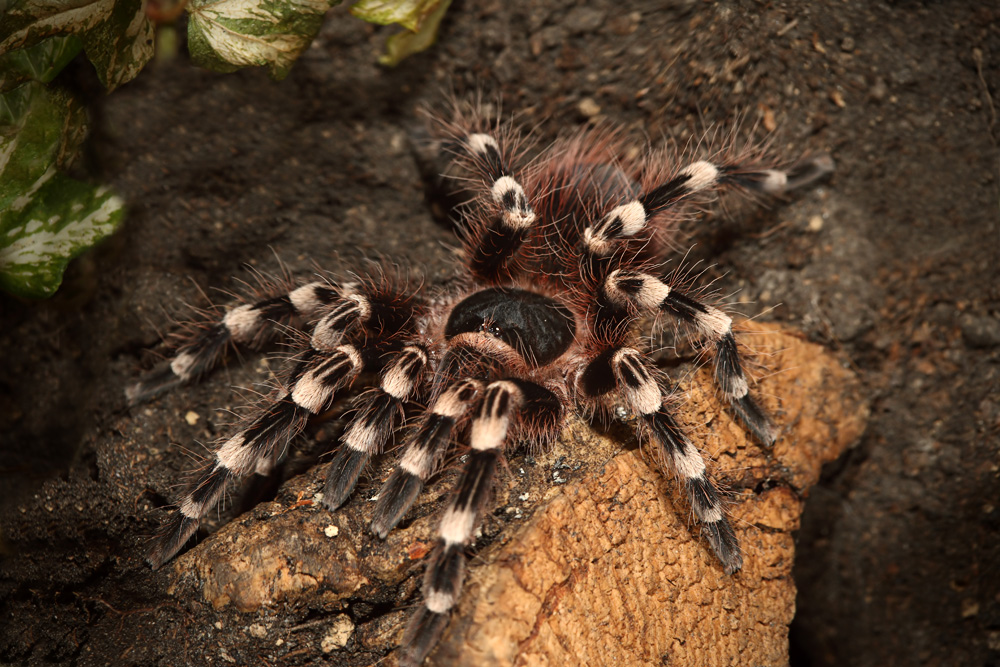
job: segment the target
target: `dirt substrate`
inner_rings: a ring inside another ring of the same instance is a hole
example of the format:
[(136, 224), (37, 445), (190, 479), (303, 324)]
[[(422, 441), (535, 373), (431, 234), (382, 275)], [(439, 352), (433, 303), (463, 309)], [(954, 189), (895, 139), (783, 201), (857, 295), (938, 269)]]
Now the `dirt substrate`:
[[(92, 171), (129, 201), (129, 219), (119, 236), (72, 265), (61, 293), (44, 304), (25, 304), (0, 295), (0, 496), (5, 504), (0, 529), (0, 663), (81, 665), (372, 664), (387, 655), (372, 637), (393, 635), (415, 597), (347, 597), (333, 605), (329, 586), (317, 597), (248, 611), (209, 605), (196, 562), (239, 530), (283, 511), (340, 528), (378, 487), (369, 479), (355, 508), (328, 517), (307, 505), (323, 471), (312, 466), (342, 419), (312, 429), (286, 470), (286, 486), (255, 489), (262, 504), (164, 569), (152, 573), (142, 562), (146, 542), (194, 456), (223, 433), (236, 403), (231, 386), (252, 387), (278, 368), (277, 362), (252, 355), (198, 384), (128, 411), (122, 389), (150, 364), (161, 334), (217, 289), (236, 290), (253, 269), (308, 277), (317, 266), (340, 271), (381, 256), (439, 282), (453, 273), (452, 232), (432, 219), (409, 143), (419, 106), (484, 88), (544, 140), (602, 118), (649, 137), (686, 143), (710, 126), (730, 127), (736, 117), (778, 130), (774, 145), (787, 156), (828, 151), (838, 163), (832, 180), (765, 210), (737, 210), (695, 224), (687, 257), (743, 313), (796, 331), (860, 380), (859, 411), (871, 405), (866, 429), (808, 493), (781, 474), (744, 486), (721, 446), (710, 446), (735, 497), (793, 493), (788, 502), (807, 500), (795, 542), (796, 614), (790, 632), (792, 665), (1000, 665), (1000, 229), (996, 106), (1000, 88), (1000, 9), (985, 3), (909, 3), (605, 2), (458, 2), (452, 6), (437, 46), (391, 71), (375, 65), (385, 31), (357, 22), (339, 7), (285, 82), (273, 83), (257, 70), (219, 76), (195, 69), (182, 58), (150, 67), (133, 83), (105, 98), (98, 96), (84, 66), (69, 72), (73, 84), (91, 93), (94, 130), (88, 156)], [(538, 512), (546, 486), (537, 479), (539, 500), (489, 521), (480, 546), (484, 568), (511, 536), (556, 519)], [(674, 638), (658, 664), (740, 664), (738, 644)], [(597, 489), (623, 465), (641, 466), (628, 431), (608, 434), (618, 462), (601, 470), (539, 469)], [(683, 537), (687, 518), (670, 507), (677, 493), (638, 466), (634, 482)], [(213, 532), (254, 504), (244, 499), (207, 527)], [(608, 595), (611, 618), (627, 618), (631, 608)], [(695, 536), (691, 545), (707, 573), (714, 566)], [(671, 541), (662, 550), (666, 572), (682, 543)], [(739, 574), (766, 573), (770, 559)], [(768, 521), (754, 514), (750, 532)], [(464, 620), (479, 613), (466, 602)], [(486, 589), (486, 574), (469, 585)], [(599, 646), (587, 661), (600, 665)], [(671, 602), (703, 604), (680, 595)]]

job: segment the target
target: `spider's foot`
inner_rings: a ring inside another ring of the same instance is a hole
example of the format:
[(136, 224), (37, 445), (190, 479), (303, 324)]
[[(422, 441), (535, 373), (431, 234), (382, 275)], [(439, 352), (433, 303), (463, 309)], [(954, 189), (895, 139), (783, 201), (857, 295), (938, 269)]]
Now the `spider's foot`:
[(724, 516), (721, 520), (713, 522), (707, 522), (703, 524), (702, 531), (723, 567), (726, 574), (730, 576), (742, 568), (743, 559), (738, 540), (728, 520)]
[(140, 380), (126, 387), (125, 396), (129, 407), (145, 402), (182, 384), (185, 380), (174, 372), (169, 364), (160, 369), (152, 372)]
[(834, 172), (836, 166), (833, 158), (829, 154), (823, 153), (803, 160), (792, 166), (787, 172), (787, 182), (783, 191), (788, 192), (805, 187), (811, 186)]
[(426, 607), (421, 607), (411, 618), (407, 626), (400, 652), (398, 663), (401, 667), (418, 667), (438, 642), (449, 622), (449, 614), (432, 612)]
[(199, 525), (199, 520), (186, 517), (179, 511), (175, 511), (164, 526), (162, 534), (158, 536), (146, 559), (153, 570), (158, 569), (180, 551), (197, 530)]
[(772, 447), (777, 439), (777, 429), (770, 419), (749, 393), (739, 398), (732, 399), (731, 404), (739, 419), (761, 444), (768, 447)]

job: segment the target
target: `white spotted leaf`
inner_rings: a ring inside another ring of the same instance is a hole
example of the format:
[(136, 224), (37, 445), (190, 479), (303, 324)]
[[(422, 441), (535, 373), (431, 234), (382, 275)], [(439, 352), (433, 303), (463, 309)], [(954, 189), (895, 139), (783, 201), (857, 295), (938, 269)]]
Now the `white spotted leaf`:
[(61, 35), (45, 39), (30, 47), (15, 50), (0, 56), (0, 92), (7, 92), (28, 81), (33, 80), (49, 83), (82, 48), (82, 41), (76, 35)]
[(124, 203), (107, 189), (76, 180), (60, 172), (59, 168), (70, 162), (86, 132), (86, 116), (78, 102), (68, 94), (50, 89), (38, 82), (30, 82), (0, 96), (0, 288), (23, 297), (40, 298), (50, 296), (59, 286), (66, 266), (70, 260), (115, 230), (124, 215)]
[(51, 37), (59, 35), (77, 35), (81, 41), (85, 52), (95, 67), (100, 81), (110, 90), (134, 78), (153, 55), (154, 27), (145, 10), (146, 0), (10, 0), (0, 25), (0, 56), (32, 47)]
[(274, 79), (282, 79), (287, 75), (293, 63), (311, 42), (321, 27), (326, 11), (340, 0), (191, 0), (186, 7), (189, 13), (188, 32), (188, 47), (194, 61), (201, 66), (220, 72), (230, 72), (245, 66), (265, 66)]

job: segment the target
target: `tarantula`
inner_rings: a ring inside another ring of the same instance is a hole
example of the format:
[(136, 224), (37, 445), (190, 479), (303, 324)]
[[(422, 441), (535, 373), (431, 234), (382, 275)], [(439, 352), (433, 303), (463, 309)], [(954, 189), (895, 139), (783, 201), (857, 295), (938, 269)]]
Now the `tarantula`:
[(681, 289), (662, 276), (662, 262), (679, 222), (727, 189), (773, 196), (813, 180), (830, 169), (829, 158), (807, 160), (788, 170), (776, 169), (763, 151), (749, 146), (684, 163), (665, 149), (637, 158), (627, 158), (620, 132), (590, 128), (542, 149), (528, 166), (514, 126), (485, 120), (476, 110), (456, 108), (450, 119), (432, 122), (433, 142), (451, 156), (452, 166), (479, 192), (458, 211), (462, 259), (458, 277), (447, 285), (414, 287), (384, 271), (344, 284), (321, 280), (234, 307), (180, 346), (169, 363), (126, 390), (132, 404), (207, 372), (230, 344), (258, 345), (282, 330), (300, 333), (299, 350), (279, 389), (223, 443), (170, 515), (147, 558), (154, 569), (171, 559), (195, 533), (201, 519), (219, 503), (229, 485), (252, 473), (268, 474), (311, 418), (330, 409), (356, 380), (370, 379), (373, 385), (358, 398), (356, 415), (346, 428), (327, 471), (322, 503), (332, 510), (345, 503), (369, 462), (397, 437), (403, 444), (398, 462), (378, 494), (370, 530), (383, 539), (406, 514), (449, 451), (459, 446), (465, 453), (462, 474), (441, 515), (436, 546), (426, 566), (422, 606), (411, 617), (403, 637), (400, 664), (418, 665), (435, 646), (460, 595), (468, 546), (481, 519), (503, 456), (521, 442), (544, 446), (557, 438), (568, 412), (614, 420), (632, 413), (642, 436), (675, 469), (708, 544), (728, 574), (741, 569), (743, 554), (702, 456), (671, 414), (671, 387), (640, 344), (641, 325), (651, 314), (656, 329), (665, 317), (694, 327), (714, 354), (715, 378), (735, 414), (763, 446), (773, 445), (777, 430), (751, 394), (729, 315)]

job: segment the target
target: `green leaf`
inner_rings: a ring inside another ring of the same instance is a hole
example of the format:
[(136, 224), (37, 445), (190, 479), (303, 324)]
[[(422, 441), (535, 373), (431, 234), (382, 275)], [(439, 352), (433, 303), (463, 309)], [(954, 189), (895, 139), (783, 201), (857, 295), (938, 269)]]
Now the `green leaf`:
[(102, 83), (109, 91), (135, 78), (154, 55), (155, 26), (145, 12), (146, 0), (116, 0), (108, 18), (83, 35), (85, 52), (93, 64)]
[(30, 47), (12, 51), (0, 57), (0, 93), (9, 91), (27, 81), (32, 80), (49, 83), (82, 48), (82, 43), (79, 38), (73, 35), (65, 35), (45, 39)]
[(86, 117), (82, 107), (70, 94), (49, 89), (40, 82), (30, 82), (0, 96), (0, 287), (21, 296), (39, 298), (51, 295), (59, 286), (68, 261), (116, 229), (123, 216), (124, 203), (107, 189), (78, 181), (59, 172), (57, 168), (70, 162), (86, 132)]
[(81, 40), (88, 57), (92, 61), (103, 84), (110, 90), (134, 78), (153, 55), (154, 26), (145, 13), (145, 0), (12, 0), (0, 25), (0, 56), (37, 45), (47, 38), (58, 35), (77, 35)]
[(17, 197), (23, 197), (46, 171), (53, 165), (60, 168), (69, 166), (87, 132), (85, 109), (74, 96), (57, 89), (51, 89), (38, 82), (30, 82), (0, 96), (0, 210), (7, 209)]
[(394, 66), (409, 56), (422, 51), (433, 45), (436, 40), (439, 25), (451, 3), (451, 0), (441, 0), (432, 13), (428, 15), (422, 20), (419, 30), (415, 32), (402, 32), (388, 38), (386, 42), (386, 53), (379, 58), (381, 65)]
[(423, 16), (430, 13), (440, 4), (440, 0), (361, 0), (350, 8), (350, 12), (355, 16), (365, 21), (382, 25), (398, 24), (413, 32), (418, 32)]
[(124, 216), (124, 202), (105, 187), (96, 187), (61, 174), (51, 167), (34, 186), (27, 205), (20, 209), (11, 208), (0, 212), (0, 288), (24, 297), (41, 298), (51, 296), (61, 284), (63, 273), (69, 261), (115, 230)]
[(194, 61), (201, 66), (220, 72), (230, 72), (245, 66), (266, 66), (273, 78), (280, 80), (288, 74), (293, 63), (318, 33), (327, 10), (340, 0), (191, 0), (187, 6), (190, 16), (188, 26), (188, 47)]
[(438, 28), (443, 17), (451, 3), (451, 0), (361, 0), (349, 9), (353, 15), (366, 21), (383, 25), (396, 23), (404, 27), (408, 31), (391, 36), (386, 43), (386, 53), (378, 59), (381, 64), (394, 66), (410, 55), (427, 49), (435, 42)]

